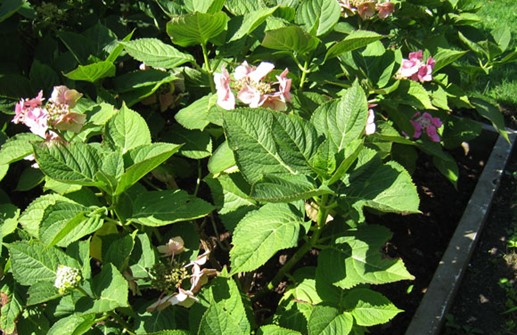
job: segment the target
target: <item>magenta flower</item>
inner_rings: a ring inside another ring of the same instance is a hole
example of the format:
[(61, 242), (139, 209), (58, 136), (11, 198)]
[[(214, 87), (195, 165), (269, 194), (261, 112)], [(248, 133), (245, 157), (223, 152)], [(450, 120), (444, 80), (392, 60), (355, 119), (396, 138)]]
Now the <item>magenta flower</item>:
[(432, 81), (432, 72), (435, 65), (435, 60), (430, 56), (425, 63), (422, 62), (423, 58), (423, 54), (421, 50), (409, 53), (408, 59), (403, 59), (402, 62), (401, 67), (398, 72), (398, 77), (408, 79), (421, 82)]
[(218, 105), (227, 110), (231, 110), (235, 108), (235, 98), (231, 90), (230, 85), (230, 76), (227, 70), (223, 67), (221, 73), (214, 73), (214, 79), (216, 87), (218, 99), (217, 102)]
[(439, 142), (440, 138), (436, 130), (442, 126), (441, 120), (437, 117), (432, 117), (432, 115), (426, 112), (423, 113), (417, 112), (410, 121), (413, 126), (415, 130), (413, 136), (413, 138), (417, 139), (421, 137), (423, 131), (425, 131), (427, 136), (434, 142)]

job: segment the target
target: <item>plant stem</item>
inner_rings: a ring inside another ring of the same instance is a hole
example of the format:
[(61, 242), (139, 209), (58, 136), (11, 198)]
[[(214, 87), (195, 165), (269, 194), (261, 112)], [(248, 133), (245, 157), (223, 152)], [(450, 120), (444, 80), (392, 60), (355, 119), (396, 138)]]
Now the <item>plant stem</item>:
[(204, 62), (205, 66), (209, 76), (209, 83), (211, 90), (212, 93), (215, 93), (215, 85), (213, 80), (212, 79), (213, 75), (213, 71), (210, 65), (210, 63), (208, 57), (208, 51), (206, 45), (205, 43), (201, 44)]
[(306, 77), (307, 73), (310, 73), (309, 68), (308, 70), (309, 65), (309, 61), (307, 58), (304, 63), (302, 69), (301, 67), (302, 72), (302, 76), (301, 76), (299, 88), (302, 89), (306, 80)]
[(118, 323), (123, 327), (123, 332), (133, 335), (136, 335), (136, 333), (135, 333), (128, 328), (130, 328), (126, 321), (124, 319), (114, 312), (109, 312), (109, 315)]

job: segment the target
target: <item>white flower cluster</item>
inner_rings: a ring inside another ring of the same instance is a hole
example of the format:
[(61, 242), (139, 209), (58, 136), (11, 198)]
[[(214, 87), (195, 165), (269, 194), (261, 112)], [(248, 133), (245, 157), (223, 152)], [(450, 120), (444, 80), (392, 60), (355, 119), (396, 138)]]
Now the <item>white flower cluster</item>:
[(79, 269), (78, 269), (63, 265), (59, 265), (57, 269), (55, 282), (54, 285), (58, 289), (60, 294), (64, 294), (71, 289), (75, 288), (80, 284), (82, 277)]

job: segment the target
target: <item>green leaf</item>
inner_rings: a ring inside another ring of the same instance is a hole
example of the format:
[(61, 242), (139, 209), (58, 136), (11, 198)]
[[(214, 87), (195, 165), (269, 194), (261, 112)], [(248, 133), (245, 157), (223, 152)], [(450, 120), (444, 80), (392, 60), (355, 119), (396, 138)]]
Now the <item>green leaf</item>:
[(191, 220), (203, 217), (213, 210), (213, 206), (205, 201), (190, 195), (184, 191), (178, 190), (169, 190), (165, 191), (156, 191), (143, 193), (136, 197), (132, 205), (133, 211), (130, 220), (149, 226), (162, 226), (181, 221)]
[(90, 298), (81, 298), (89, 300), (86, 302), (82, 302), (80, 298), (76, 306), (81, 315), (85, 315), (94, 313), (97, 314), (111, 311), (121, 307), (128, 307), (128, 282), (113, 264), (106, 263), (102, 268), (101, 272), (92, 279), (92, 290), (96, 298), (96, 299), (91, 307)]
[(325, 56), (325, 60), (327, 60), (338, 56), (346, 52), (352, 51), (366, 46), (369, 44), (384, 38), (384, 36), (372, 31), (360, 30), (354, 30), (342, 40), (330, 47)]
[(116, 68), (114, 64), (110, 62), (106, 61), (102, 61), (87, 65), (79, 65), (76, 69), (64, 74), (68, 78), (74, 80), (82, 81), (86, 81), (94, 83), (100, 79), (111, 77), (114, 77), (116, 72)]
[(16, 186), (15, 191), (28, 191), (34, 188), (38, 185), (44, 181), (45, 177), (43, 173), (38, 169), (31, 167), (26, 167), (23, 171), (19, 178)]
[(296, 54), (307, 55), (318, 47), (320, 40), (306, 32), (301, 28), (297, 26), (288, 26), (272, 30), (266, 31), (262, 44), (263, 47), (275, 50), (291, 52)]
[(27, 293), (28, 293), (27, 305), (29, 306), (38, 304), (62, 297), (58, 291), (53, 282), (47, 281), (42, 281), (34, 284), (35, 285), (30, 286)]
[(179, 145), (168, 143), (155, 143), (147, 145), (143, 145), (132, 149), (127, 152), (124, 158), (125, 162), (129, 166), (121, 176), (114, 195), (120, 194), (139, 181), (143, 177), (168, 159), (180, 149), (181, 145)]
[(236, 165), (234, 156), (233, 151), (229, 148), (228, 141), (224, 141), (213, 153), (209, 160), (207, 165), (208, 169), (211, 174), (216, 175)]
[(175, 118), (178, 123), (184, 127), (188, 129), (194, 129), (203, 130), (210, 122), (209, 114), (210, 110), (215, 104), (213, 100), (211, 95), (207, 95), (197, 100), (185, 107), (181, 109), (176, 113)]
[[(12, 233), (16, 230), (18, 223), (18, 219), (20, 215), (20, 209), (14, 205), (9, 203), (0, 204), (0, 236), (5, 237)], [(1, 251), (1, 245), (0, 248)]]
[(38, 242), (15, 242), (8, 245), (10, 255), (12, 264), (12, 269), (15, 280), (22, 285), (32, 285), (40, 281), (47, 281), (54, 282), (58, 265), (64, 265), (79, 268), (76, 261), (72, 259), (59, 249), (53, 247), (49, 248)]
[(261, 8), (257, 10), (244, 14), (244, 16), (238, 30), (233, 35), (228, 41), (229, 42), (235, 41), (251, 33), (263, 23), (277, 10), (278, 6), (276, 6), (269, 8)]
[(76, 314), (73, 314), (57, 320), (48, 331), (47, 335), (59, 335), (63, 334), (80, 335), (85, 334), (90, 331), (92, 326), (96, 324), (96, 318), (95, 314), (91, 314), (85, 315), (80, 316)]
[(245, 182), (240, 174), (236, 173), (230, 175), (224, 174), (219, 176), (215, 179), (206, 177), (204, 181), (210, 186), (214, 203), (218, 208), (218, 214), (220, 219), (228, 230), (233, 231), (237, 223), (250, 211), (256, 208), (256, 202), (248, 195), (249, 191), (249, 185)]
[(329, 248), (323, 249), (318, 257), (318, 264), (316, 272), (316, 281), (321, 281), (338, 287), (344, 289), (349, 289), (359, 284), (381, 284), (404, 280), (412, 280), (414, 278), (406, 269), (402, 260), (392, 259), (385, 258), (381, 251), (382, 246), (391, 238), (391, 234), (388, 229), (382, 226), (374, 225), (362, 225), (357, 228), (348, 230), (343, 237), (336, 238), (336, 243)]
[(149, 129), (146, 122), (141, 115), (123, 105), (119, 112), (112, 117), (108, 122), (105, 128), (104, 139), (113, 149), (118, 148), (122, 149), (124, 153), (129, 150), (138, 146), (143, 145), (151, 144), (151, 137)]
[(166, 30), (173, 43), (185, 47), (196, 45), (206, 45), (209, 41), (213, 42), (213, 40), (227, 29), (228, 16), (223, 12), (212, 14), (196, 12), (196, 13), (173, 17), (171, 21), (167, 23)]
[(296, 23), (305, 26), (306, 30), (317, 36), (323, 35), (331, 31), (338, 21), (341, 15), (341, 10), (337, 1), (331, 0), (313, 0), (311, 1), (303, 1), (297, 9), (296, 12)]
[(432, 56), (436, 63), (433, 69), (435, 73), (442, 68), (454, 62), (464, 56), (469, 51), (460, 51), (449, 49), (445, 49), (439, 48), (437, 53)]
[[(251, 334), (251, 326), (247, 314), (247, 309), (251, 308), (250, 301), (243, 296), (234, 280), (230, 277), (224, 277), (220, 276), (212, 280), (209, 289), (203, 292), (203, 299), (209, 301), (211, 305), (217, 304), (220, 307), (225, 311), (227, 315), (231, 315), (232, 320), (228, 320), (236, 326), (232, 331), (232, 333)], [(206, 311), (205, 315), (210, 312)], [(203, 325), (203, 318), (201, 321)]]
[(42, 138), (32, 133), (20, 133), (10, 138), (1, 146), (0, 151), (0, 165), (6, 165), (20, 160), (33, 153), (33, 143), (38, 143), (43, 141)]
[(344, 192), (346, 195), (344, 201), (353, 207), (359, 214), (361, 218), (362, 207), (366, 206), (383, 212), (406, 213), (419, 213), (419, 198), (418, 193), (409, 173), (399, 164), (393, 161), (390, 161), (362, 174), (351, 182), (349, 187)]
[(344, 149), (350, 143), (363, 135), (365, 129), (368, 115), (368, 105), (365, 94), (363, 90), (356, 81), (345, 93), (341, 99), (324, 104), (315, 111), (312, 117), (311, 121), (320, 134), (324, 134), (331, 144), (334, 152), (337, 153)]
[(353, 288), (346, 296), (343, 302), (345, 307), (354, 318), (358, 325), (367, 327), (386, 323), (402, 311), (394, 305), (384, 296), (380, 293), (374, 291), (367, 288)]
[(471, 102), (474, 106), (479, 115), (490, 121), (494, 127), (499, 133), (502, 136), (509, 142), (509, 138), (505, 129), (505, 123), (504, 118), (502, 113), (497, 106), (484, 99), (480, 98), (470, 98)]
[(402, 104), (412, 106), (418, 109), (422, 109), (437, 110), (432, 104), (429, 94), (425, 88), (418, 82), (410, 80), (402, 80), (396, 92), (400, 92), (401, 96), (396, 100)]
[(130, 256), (131, 271), (134, 277), (144, 277), (148, 276), (148, 271), (156, 262), (156, 257), (155, 252), (148, 235), (144, 233), (140, 233), (136, 235), (135, 244), (132, 252)]
[(24, 230), (32, 236), (32, 237), (39, 238), (40, 223), (43, 219), (47, 207), (53, 205), (57, 202), (64, 202), (75, 203), (73, 200), (57, 194), (47, 194), (37, 198), (30, 203), (28, 207), (24, 210), (19, 220), (20, 223)]
[(56, 143), (50, 144), (34, 145), (34, 151), (36, 160), (43, 173), (49, 177), (58, 181), (71, 183), (86, 186), (95, 186), (97, 183), (95, 176), (100, 167), (101, 160), (96, 148), (88, 144), (77, 142), (67, 144)]
[(281, 327), (277, 325), (272, 324), (261, 326), (258, 332), (258, 335), (301, 335), (303, 334), (297, 331), (284, 328)]
[(251, 184), (261, 180), (264, 175), (277, 173), (282, 174), (290, 174), (309, 173), (313, 171), (307, 163), (316, 150), (316, 134), (313, 129), (307, 122), (300, 119), (262, 109), (241, 109), (236, 111), (229, 111), (224, 113), (224, 126), (230, 148), (234, 151), (235, 157), (240, 170)]
[(184, 5), (187, 10), (192, 13), (196, 12), (205, 13), (215, 13), (221, 11), (224, 4), (225, 0), (184, 0)]
[(26, 2), (26, 0), (4, 0), (0, 6), (0, 22), (2, 22), (17, 12)]
[(51, 246), (57, 243), (55, 240), (58, 236), (62, 234), (63, 230), (66, 230), (65, 234), (75, 227), (85, 219), (85, 214), (88, 208), (80, 204), (66, 201), (57, 201), (56, 203), (46, 207), (40, 226), (39, 233), (40, 240), (47, 246)]
[(135, 244), (135, 234), (112, 234), (108, 235), (100, 236), (102, 240), (102, 261), (105, 263), (110, 263), (117, 267), (117, 269), (121, 272), (125, 271), (128, 265), (130, 256)]
[(180, 150), (180, 154), (191, 159), (202, 159), (211, 156), (212, 152), (212, 138), (208, 132), (203, 132), (199, 130), (192, 130), (186, 129), (180, 126), (172, 126), (164, 141), (183, 145)]
[[(2, 303), (0, 307), (0, 329), (7, 334), (12, 334), (16, 332), (17, 321), (24, 308), (24, 303), (21, 298), (22, 290), (20, 290), (20, 286), (15, 282), (10, 274), (8, 274), (2, 278), (2, 286), (0, 286), (0, 294), (2, 297)], [(6, 303), (3, 302), (5, 298)]]
[(142, 62), (151, 67), (160, 68), (173, 69), (185, 63), (189, 62), (193, 63), (196, 61), (192, 55), (181, 52), (172, 46), (166, 44), (155, 38), (141, 38), (136, 40), (121, 43), (130, 56), (141, 62)]
[(256, 200), (270, 202), (291, 202), (297, 200), (305, 200), (317, 196), (325, 194), (333, 194), (332, 190), (325, 186), (317, 186), (316, 181), (304, 175), (293, 175), (287, 174), (285, 175), (267, 175), (259, 182), (253, 185), (252, 197)]
[(228, 334), (243, 335), (248, 335), (249, 333), (244, 332), (239, 326), (238, 320), (231, 314), (226, 310), (224, 304), (220, 303), (212, 304), (210, 306), (204, 314), (201, 320), (199, 327), (198, 335), (224, 335)]
[(303, 223), (302, 216), (293, 209), (290, 205), (282, 203), (278, 204), (269, 203), (262, 207), (258, 210), (251, 212), (242, 219), (237, 226), (234, 232), (232, 243), (234, 246), (230, 252), (230, 257), (232, 268), (230, 273), (244, 272), (256, 270), (273, 256), (277, 251), (297, 246), (300, 228)]
[(308, 324), (308, 335), (326, 335), (341, 334), (346, 335), (351, 333), (354, 324), (352, 316), (348, 313), (340, 313), (336, 308), (328, 306), (316, 306), (310, 316)]

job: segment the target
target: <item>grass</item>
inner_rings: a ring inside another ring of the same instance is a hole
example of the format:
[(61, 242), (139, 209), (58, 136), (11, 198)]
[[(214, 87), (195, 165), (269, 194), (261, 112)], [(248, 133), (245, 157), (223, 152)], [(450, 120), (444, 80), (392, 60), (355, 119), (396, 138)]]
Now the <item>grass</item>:
[[(474, 90), (474, 93), (486, 95), (498, 101), (505, 109), (513, 111), (514, 116), (517, 112), (517, 63), (509, 63), (496, 68), (487, 76), (480, 79)], [(477, 13), (482, 19), (482, 26), (488, 31), (502, 27), (508, 27), (512, 35), (512, 40), (509, 48), (514, 50), (517, 46), (517, 0), (483, 0), (481, 10)]]

